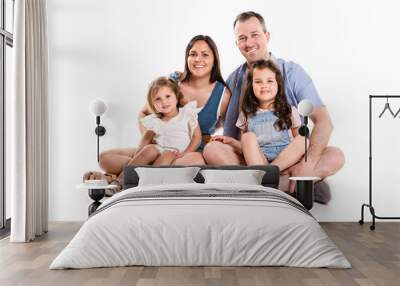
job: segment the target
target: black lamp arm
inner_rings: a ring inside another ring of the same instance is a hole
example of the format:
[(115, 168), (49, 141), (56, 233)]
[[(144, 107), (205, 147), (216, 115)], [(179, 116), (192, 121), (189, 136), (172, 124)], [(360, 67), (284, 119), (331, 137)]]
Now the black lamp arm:
[(101, 136), (105, 135), (106, 131), (106, 129), (102, 126), (100, 124), (100, 116), (96, 116), (96, 124), (97, 126), (95, 130), (95, 134), (99, 136)]
[(309, 135), (309, 128), (307, 127), (308, 123), (308, 116), (304, 116), (303, 121), (304, 121), (303, 125), (299, 128), (299, 133), (300, 135), (305, 137), (305, 155), (304, 153), (305, 162), (307, 162), (307, 139)]
[(95, 133), (97, 136), (97, 160), (99, 163), (99, 137), (105, 135), (106, 131), (106, 129), (102, 126), (100, 124), (100, 116), (96, 116), (96, 123), (97, 127), (95, 129)]

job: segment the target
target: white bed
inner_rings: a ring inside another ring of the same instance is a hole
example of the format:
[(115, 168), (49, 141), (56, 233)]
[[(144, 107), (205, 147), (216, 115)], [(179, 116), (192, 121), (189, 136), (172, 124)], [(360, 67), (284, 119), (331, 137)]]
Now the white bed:
[(95, 213), (87, 220), (73, 239), (51, 264), (49, 269), (105, 267), (136, 265), (156, 266), (272, 266), (350, 268), (350, 264), (313, 217), (293, 198), (275, 189), (256, 185), (224, 184), (204, 184), (192, 183), (167, 185), (134, 187), (124, 191), (105, 201)]

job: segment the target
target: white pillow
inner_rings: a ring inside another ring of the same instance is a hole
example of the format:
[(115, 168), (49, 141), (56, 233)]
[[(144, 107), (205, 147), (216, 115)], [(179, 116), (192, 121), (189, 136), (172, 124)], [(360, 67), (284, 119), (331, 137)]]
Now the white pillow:
[(229, 183), (244, 184), (257, 185), (261, 185), (264, 176), (266, 172), (262, 170), (229, 170), (209, 169), (201, 170), (200, 172), (204, 178), (206, 183)]
[(199, 167), (193, 167), (171, 168), (153, 168), (139, 167), (135, 169), (139, 178), (138, 186), (157, 185), (174, 184), (195, 183), (194, 179), (200, 169)]

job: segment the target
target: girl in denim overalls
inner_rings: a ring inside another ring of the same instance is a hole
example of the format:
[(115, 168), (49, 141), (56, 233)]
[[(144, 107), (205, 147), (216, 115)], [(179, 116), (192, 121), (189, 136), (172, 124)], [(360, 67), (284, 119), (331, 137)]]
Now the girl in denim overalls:
[(283, 79), (280, 71), (276, 65), (270, 60), (261, 60), (254, 63), (253, 67), (248, 72), (246, 89), (241, 104), (241, 113), (236, 124), (242, 131), (241, 144), (242, 153), (247, 165), (258, 165), (271, 163), (278, 166), (281, 171), (291, 166), (301, 159), (305, 151), (304, 144), (304, 138), (298, 136), (298, 130), (301, 124), (300, 117), (295, 107), (289, 105), (286, 98)]

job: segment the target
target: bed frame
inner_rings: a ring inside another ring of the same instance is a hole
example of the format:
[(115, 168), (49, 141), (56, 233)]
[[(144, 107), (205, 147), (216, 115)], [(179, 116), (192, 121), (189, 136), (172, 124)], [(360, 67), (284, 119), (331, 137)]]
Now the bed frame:
[[(262, 170), (266, 171), (266, 172), (262, 180), (262, 185), (267, 187), (278, 188), (280, 175), (279, 174), (279, 168), (274, 165), (245, 166), (231, 165), (218, 166), (204, 165), (198, 165), (201, 169), (202, 170), (210, 169), (229, 170), (246, 170), (251, 169)], [(186, 166), (152, 166), (147, 165), (145, 166), (126, 166), (124, 169), (124, 179), (123, 188), (126, 189), (138, 186), (139, 178), (135, 170), (136, 167), (157, 168), (177, 168), (188, 167)], [(204, 183), (204, 179), (200, 173), (193, 179), (198, 183)]]

